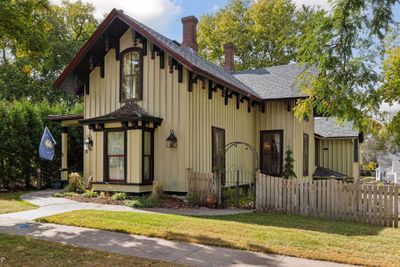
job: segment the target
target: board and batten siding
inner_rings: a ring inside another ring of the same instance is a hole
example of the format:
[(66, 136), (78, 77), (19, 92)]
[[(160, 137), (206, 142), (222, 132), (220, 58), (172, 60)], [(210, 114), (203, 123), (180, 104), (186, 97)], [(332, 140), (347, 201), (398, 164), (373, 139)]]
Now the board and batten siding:
[[(156, 56), (152, 60), (150, 53), (150, 42), (148, 42), (147, 56), (143, 56), (143, 91), (142, 100), (137, 103), (151, 115), (163, 118), (161, 126), (156, 129), (154, 135), (154, 180), (162, 182), (165, 191), (186, 191), (186, 183), (185, 168), (188, 164), (188, 152), (189, 146), (187, 137), (188, 133), (187, 123), (188, 117), (188, 110), (187, 71), (184, 69), (183, 82), (178, 83), (178, 70), (170, 74), (166, 63), (164, 69), (160, 69), (160, 57)], [(114, 48), (105, 55), (105, 78), (100, 78), (100, 68), (96, 67), (90, 74), (90, 94), (84, 96), (85, 118), (90, 118), (107, 114), (121, 107), (119, 100), (120, 70), (120, 61), (116, 61)], [(103, 133), (90, 131), (86, 125), (84, 129), (85, 136), (90, 132), (93, 138), (93, 150), (84, 153), (84, 173), (85, 177), (93, 176), (94, 181), (103, 182)], [(141, 164), (135, 163), (134, 166), (131, 158), (127, 171), (127, 182), (137, 182), (137, 177), (141, 172)], [(141, 152), (141, 141), (128, 131), (128, 155), (136, 155), (139, 146)], [(120, 52), (132, 47), (131, 28), (120, 39)], [(175, 132), (179, 146), (175, 149), (166, 148), (166, 141), (171, 129)], [(167, 54), (164, 60), (167, 64)]]
[[(255, 131), (255, 108), (249, 113), (247, 110), (247, 102), (241, 103), (239, 109), (236, 108), (236, 96), (228, 99), (228, 104), (225, 105), (221, 90), (212, 93), (212, 99), (208, 99), (208, 90), (207, 81), (204, 81), (204, 90), (202, 87), (202, 82), (198, 80), (198, 84), (193, 84), (193, 90), (189, 95), (189, 142), (190, 146), (189, 159), (189, 168), (196, 172), (208, 173), (212, 172), (212, 127), (221, 128), (225, 130), (225, 144), (235, 141), (239, 141), (247, 143), (256, 148)], [(229, 150), (226, 156), (226, 171), (241, 169), (253, 174), (254, 171), (254, 162), (252, 152), (243, 146), (239, 146)]]
[[(330, 169), (335, 171), (357, 179), (359, 178), (359, 162), (354, 162), (354, 143), (356, 139), (319, 139), (319, 161), (318, 159), (319, 166)], [(360, 153), (358, 159), (360, 160)]]
[[(302, 121), (295, 117), (293, 110), (287, 111), (287, 104), (283, 101), (267, 101), (265, 109), (265, 113), (259, 112), (257, 114), (257, 147), (260, 151), (260, 131), (269, 130), (283, 130), (283, 165), (284, 163), (285, 153), (289, 146), (293, 153), (294, 165), (294, 171), (299, 178), (311, 179), (315, 169), (314, 159), (315, 159), (314, 150), (315, 143), (314, 140), (314, 119), (311, 115), (307, 121)], [(303, 176), (303, 133), (309, 134), (309, 169), (308, 176)], [(291, 100), (290, 106), (292, 107), (296, 104)]]

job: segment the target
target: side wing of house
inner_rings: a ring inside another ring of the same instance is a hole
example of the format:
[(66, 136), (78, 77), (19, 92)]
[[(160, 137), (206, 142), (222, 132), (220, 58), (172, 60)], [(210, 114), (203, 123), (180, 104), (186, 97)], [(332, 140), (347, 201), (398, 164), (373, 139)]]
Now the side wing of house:
[(327, 178), (331, 177), (336, 178), (343, 178), (347, 177), (351, 178), (358, 179), (360, 174), (360, 152), (359, 145), (362, 140), (359, 133), (354, 132), (352, 122), (348, 122), (343, 125), (344, 126), (338, 125), (335, 118), (315, 118), (315, 165), (319, 171), (314, 174), (314, 178)]

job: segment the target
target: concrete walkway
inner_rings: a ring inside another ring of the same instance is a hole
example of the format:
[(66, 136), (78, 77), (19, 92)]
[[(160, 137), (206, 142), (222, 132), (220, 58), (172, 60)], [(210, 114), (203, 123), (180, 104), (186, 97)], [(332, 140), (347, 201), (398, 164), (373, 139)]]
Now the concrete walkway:
[(332, 267), (347, 266), (329, 262), (317, 261), (271, 254), (256, 253), (238, 250), (194, 244), (187, 243), (127, 234), (77, 227), (52, 224), (31, 222), (3, 217), (0, 220), (0, 232), (16, 235), (25, 236), (29, 236), (39, 239), (82, 247), (94, 249), (126, 255), (160, 260), (194, 266), (310, 266), (327, 266)]
[(249, 211), (237, 210), (184, 209), (151, 209), (145, 210), (113, 205), (107, 205), (77, 202), (72, 200), (50, 197), (57, 191), (49, 190), (25, 194), (21, 198), (26, 201), (38, 205), (38, 209), (0, 215), (0, 232), (23, 236), (29, 236), (39, 239), (110, 252), (126, 255), (166, 261), (194, 266), (330, 266), (335, 267), (344, 265), (328, 262), (310, 260), (273, 254), (256, 253), (239, 250), (208, 246), (141, 236), (70, 226), (32, 222), (37, 218), (77, 210), (85, 209), (142, 212), (165, 213), (187, 215), (218, 215), (235, 214)]
[(119, 205), (109, 205), (93, 203), (88, 203), (80, 202), (64, 198), (58, 198), (50, 196), (54, 193), (63, 191), (61, 190), (48, 190), (44, 191), (39, 191), (26, 194), (21, 196), (22, 200), (27, 201), (40, 207), (37, 209), (0, 215), (0, 218), (9, 218), (25, 220), (33, 220), (38, 218), (67, 212), (77, 210), (99, 210), (122, 211), (139, 212), (162, 213), (182, 215), (193, 216), (214, 216), (234, 214), (252, 212), (248, 210), (228, 209), (206, 209), (208, 208), (192, 209), (187, 208), (177, 209), (154, 208), (150, 209), (137, 209)]

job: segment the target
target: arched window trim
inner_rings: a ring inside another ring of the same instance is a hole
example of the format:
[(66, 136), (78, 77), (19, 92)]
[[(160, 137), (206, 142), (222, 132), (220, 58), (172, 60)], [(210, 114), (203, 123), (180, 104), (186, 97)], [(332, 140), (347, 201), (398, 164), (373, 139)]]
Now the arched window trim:
[(141, 48), (133, 47), (126, 49), (120, 53), (120, 77), (119, 96), (120, 102), (124, 102), (130, 99), (125, 99), (123, 96), (123, 72), (124, 56), (129, 53), (131, 52), (135, 52), (139, 53), (139, 69), (140, 67), (139, 76), (139, 81), (138, 96), (135, 98), (129, 98), (138, 101), (142, 100), (143, 84), (143, 53)]

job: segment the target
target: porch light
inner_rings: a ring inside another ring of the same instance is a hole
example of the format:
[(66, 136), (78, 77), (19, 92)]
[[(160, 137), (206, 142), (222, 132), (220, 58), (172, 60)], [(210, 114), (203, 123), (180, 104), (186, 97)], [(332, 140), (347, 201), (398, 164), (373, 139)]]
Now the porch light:
[(87, 151), (92, 149), (93, 145), (93, 141), (91, 135), (90, 134), (86, 136), (88, 137), (84, 140), (84, 150)]
[(171, 134), (167, 137), (166, 142), (167, 148), (176, 148), (177, 146), (177, 139), (175, 135), (174, 136), (174, 132), (171, 128), (170, 133)]

